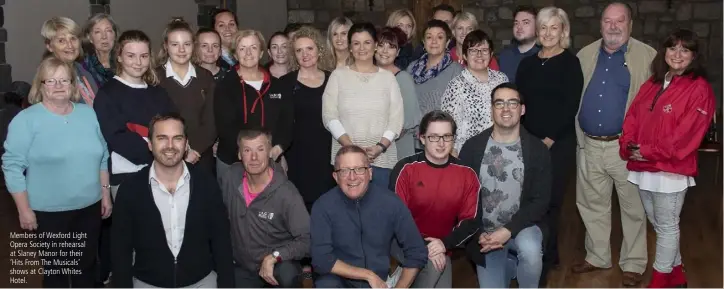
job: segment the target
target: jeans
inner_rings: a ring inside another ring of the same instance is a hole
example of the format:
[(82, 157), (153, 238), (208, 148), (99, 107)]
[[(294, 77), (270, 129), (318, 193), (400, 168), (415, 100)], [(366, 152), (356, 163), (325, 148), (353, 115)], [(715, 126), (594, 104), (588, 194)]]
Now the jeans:
[[(541, 229), (535, 225), (521, 230), (516, 237), (508, 241), (502, 249), (491, 251), (485, 254), (486, 267), (477, 266), (477, 275), (480, 288), (509, 288), (510, 276), (517, 276), (518, 283), (520, 288), (536, 288), (538, 287), (543, 265), (542, 258), (543, 255), (542, 248), (543, 237)], [(509, 250), (513, 250), (517, 251), (518, 264), (516, 269), (517, 273), (505, 272), (508, 267), (508, 256)]]
[(663, 193), (640, 190), (640, 194), (645, 211), (649, 221), (653, 226), (656, 233), (656, 244), (655, 259), (653, 267), (656, 271), (663, 273), (670, 273), (673, 267), (681, 265), (680, 240), (679, 216), (682, 208), (687, 190), (673, 193)]
[[(280, 288), (299, 288), (303, 285), (300, 276), (302, 272), (301, 266), (299, 261), (292, 260), (290, 261), (283, 261), (274, 265), (274, 277), (278, 283)], [(267, 286), (272, 286), (267, 284), (263, 278), (259, 276), (259, 271), (250, 272), (241, 267), (234, 267), (235, 282), (236, 288), (261, 288)]]
[(371, 183), (376, 185), (387, 189), (389, 186), (389, 182), (391, 171), (391, 169), (383, 168), (375, 166), (372, 166), (372, 178)]

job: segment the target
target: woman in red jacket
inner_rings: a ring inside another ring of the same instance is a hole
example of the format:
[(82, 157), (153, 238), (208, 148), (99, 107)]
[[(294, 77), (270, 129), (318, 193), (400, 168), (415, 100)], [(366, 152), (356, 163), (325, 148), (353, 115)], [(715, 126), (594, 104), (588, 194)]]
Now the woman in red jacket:
[(624, 121), (623, 134), (620, 140), (620, 156), (628, 162), (627, 167), (630, 172), (628, 180), (638, 186), (644, 207), (649, 220), (654, 226), (657, 235), (654, 268), (649, 288), (679, 287), (686, 284), (679, 247), (680, 234), (679, 227), (679, 217), (688, 187), (695, 186), (694, 178), (697, 174), (697, 150), (715, 113), (715, 98), (711, 87), (707, 80), (696, 34), (690, 30), (680, 29), (670, 34), (664, 41), (652, 63), (653, 76), (643, 84), (628, 111)]

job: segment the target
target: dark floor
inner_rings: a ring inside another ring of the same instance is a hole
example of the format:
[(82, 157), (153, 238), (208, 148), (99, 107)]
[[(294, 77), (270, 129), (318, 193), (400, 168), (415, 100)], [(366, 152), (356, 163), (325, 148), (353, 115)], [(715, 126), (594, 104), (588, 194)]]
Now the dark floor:
[[(721, 168), (716, 170), (717, 158), (721, 159), (721, 155), (702, 154), (700, 158), (700, 176), (696, 178), (697, 186), (691, 189), (687, 195), (681, 216), (681, 250), (689, 279), (688, 287), (713, 287), (722, 288), (722, 183)], [(583, 241), (584, 235), (584, 228), (575, 206), (575, 186), (572, 180), (563, 208), (561, 224), (560, 247), (562, 253), (560, 269), (550, 272), (548, 287), (621, 287), (621, 271), (616, 267), (609, 270), (580, 274), (570, 273), (570, 267), (585, 256)], [(36, 266), (12, 266), (9, 257), (10, 248), (8, 236), (11, 231), (19, 232), (17, 212), (10, 196), (5, 193), (0, 193), (0, 243), (7, 244), (0, 247), (0, 254), (4, 261), (0, 262), (0, 272), (6, 277), (0, 277), (0, 287), (41, 287), (40, 276), (24, 276), (26, 284), (10, 284), (10, 268), (21, 269), (39, 268)], [(453, 264), (453, 287), (477, 287), (477, 280), (471, 267), (465, 259), (457, 254)], [(617, 203), (614, 203), (614, 224), (612, 240), (613, 264), (617, 262), (621, 239), (621, 231)], [(649, 225), (648, 246), (651, 265), (654, 256), (655, 236)], [(644, 277), (646, 281), (650, 275), (650, 265)], [(720, 176), (714, 176), (717, 170)], [(305, 284), (308, 288), (312, 284)]]

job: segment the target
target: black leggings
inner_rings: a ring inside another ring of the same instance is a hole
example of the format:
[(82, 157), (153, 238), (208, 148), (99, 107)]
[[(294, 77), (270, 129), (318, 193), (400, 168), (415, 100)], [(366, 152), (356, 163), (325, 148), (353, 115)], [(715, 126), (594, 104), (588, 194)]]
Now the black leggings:
[[(95, 265), (101, 221), (101, 206), (100, 201), (85, 208), (75, 210), (58, 212), (47, 212), (35, 211), (36, 218), (38, 226), (37, 231), (38, 235), (43, 234), (43, 238), (38, 240), (50, 243), (50, 248), (42, 250), (53, 257), (42, 257), (44, 274), (43, 287), (48, 288), (90, 288), (95, 287)], [(73, 245), (81, 245), (82, 247)]]

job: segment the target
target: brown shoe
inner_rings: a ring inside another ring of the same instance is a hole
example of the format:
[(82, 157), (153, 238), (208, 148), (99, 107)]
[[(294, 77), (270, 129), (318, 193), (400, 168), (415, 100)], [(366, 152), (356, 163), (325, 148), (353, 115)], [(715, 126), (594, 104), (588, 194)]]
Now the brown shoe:
[(572, 272), (578, 274), (582, 273), (586, 273), (599, 270), (604, 270), (608, 268), (605, 268), (597, 267), (585, 261), (584, 262), (574, 265), (571, 269)]
[(622, 279), (622, 284), (627, 287), (638, 287), (642, 279), (642, 274), (637, 273), (633, 272), (623, 272)]

